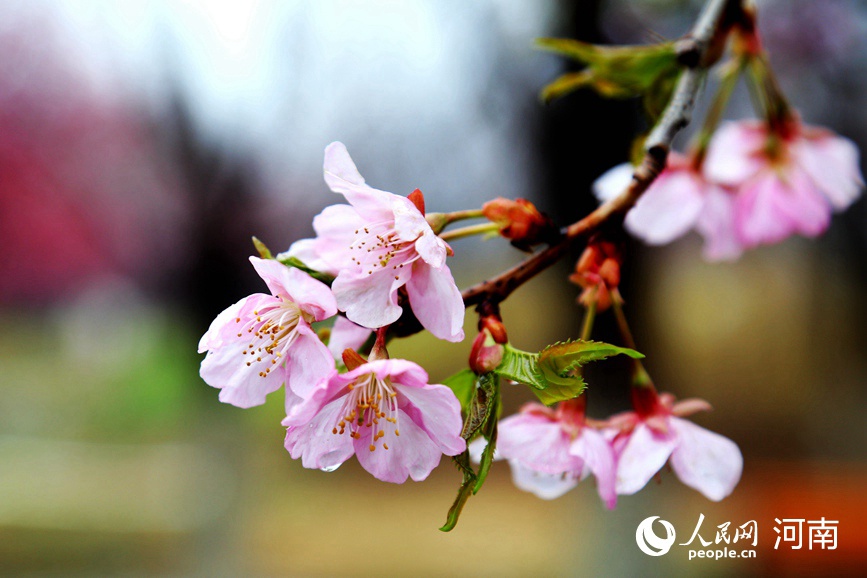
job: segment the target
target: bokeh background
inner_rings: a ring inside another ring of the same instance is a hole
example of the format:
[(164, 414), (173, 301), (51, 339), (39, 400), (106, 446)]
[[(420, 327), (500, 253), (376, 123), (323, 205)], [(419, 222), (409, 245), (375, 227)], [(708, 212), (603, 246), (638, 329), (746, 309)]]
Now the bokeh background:
[[(731, 497), (711, 504), (666, 471), (637, 496), (623, 497), (614, 513), (604, 510), (590, 481), (552, 503), (514, 489), (506, 465), (498, 463), (483, 491), (470, 500), (454, 533), (438, 533), (460, 479), (446, 459), (425, 483), (385, 485), (351, 462), (332, 473), (305, 470), (283, 450), (279, 393), (263, 407), (243, 410), (218, 403), (217, 392), (199, 380), (196, 342), (218, 311), (262, 286), (247, 262), (254, 233), (277, 251), (311, 232), (311, 216), (337, 200), (321, 180), (322, 149), (332, 140), (343, 140), (370, 184), (399, 194), (422, 188), (430, 211), (472, 208), (495, 196), (530, 198), (564, 225), (594, 208), (588, 185), (601, 173), (625, 159), (642, 118), (635, 102), (607, 102), (583, 92), (543, 107), (537, 92), (570, 64), (532, 48), (533, 38), (554, 35), (611, 43), (649, 42), (685, 33), (701, 3), (672, 0), (495, 1), (153, 1), (149, 2), (6, 0), (0, 6), (0, 574), (14, 576), (306, 576), (847, 575), (867, 565), (867, 461), (863, 410), (867, 396), (867, 201), (856, 202), (818, 241), (794, 240), (750, 252), (734, 264), (704, 264), (697, 237), (657, 249), (630, 242), (623, 289), (639, 346), (660, 389), (708, 399), (716, 410), (694, 420), (737, 441), (745, 456), (744, 478)], [(809, 123), (826, 125), (866, 147), (867, 138), (867, 7), (856, 0), (760, 1), (760, 27), (783, 87)], [(503, 311), (515, 345), (529, 350), (576, 334), (580, 316), (566, 262), (518, 291)], [(687, 562), (685, 547), (652, 559), (635, 548), (635, 527), (650, 514), (672, 521), (685, 542), (702, 512), (706, 539), (721, 523), (759, 522), (758, 559)], [(774, 517), (840, 520), (837, 551), (774, 551)], [(464, 287), (523, 258), (504, 242), (455, 241), (452, 271)], [(395, 345), (391, 353), (420, 361), (438, 382), (463, 366), (470, 344), (442, 344), (421, 334)], [(626, 408), (626, 366), (614, 359), (590, 370), (590, 414), (599, 418)], [(753, 116), (743, 86), (730, 107), (730, 117)], [(505, 391), (508, 412), (531, 398), (522, 388)], [(596, 337), (616, 341), (611, 318), (600, 317)]]

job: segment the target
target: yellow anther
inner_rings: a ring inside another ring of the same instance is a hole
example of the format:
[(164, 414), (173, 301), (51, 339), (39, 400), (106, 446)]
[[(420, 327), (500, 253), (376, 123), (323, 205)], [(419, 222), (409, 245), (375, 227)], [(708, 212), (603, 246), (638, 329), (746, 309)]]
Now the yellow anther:
[(335, 434), (335, 436), (338, 432), (337, 427), (334, 427), (332, 430), (332, 434)]
[(387, 450), (390, 448), (388, 446), (387, 443), (384, 443), (383, 446), (384, 449)]
[(371, 452), (375, 451), (375, 445), (371, 444), (369, 447), (369, 449)]
[(399, 430), (395, 429), (395, 432), (394, 432), (396, 436), (399, 436), (400, 435)]

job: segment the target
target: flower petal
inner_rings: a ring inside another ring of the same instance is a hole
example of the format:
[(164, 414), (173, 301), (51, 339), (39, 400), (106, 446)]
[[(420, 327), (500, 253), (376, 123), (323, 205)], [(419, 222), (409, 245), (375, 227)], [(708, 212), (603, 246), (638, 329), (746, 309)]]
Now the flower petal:
[[(454, 456), (466, 450), (466, 442), (461, 436), (462, 424), (461, 409), (460, 404), (452, 390), (445, 386), (436, 384), (425, 385), (421, 387), (402, 387), (395, 383), (399, 398), (403, 398), (408, 401), (407, 405), (402, 405), (401, 410), (428, 435), (437, 446), (440, 452), (448, 456)], [(403, 432), (404, 426), (401, 422), (400, 428)]]
[[(471, 442), (467, 447), (469, 451), (471, 461), (477, 464), (481, 462), (482, 455), (488, 443), (486, 439), (480, 436)], [(499, 461), (504, 459), (498, 448), (494, 448), (494, 452), (493, 461)]]
[(371, 361), (345, 374), (346, 380), (353, 380), (363, 375), (373, 373), (381, 380), (390, 379), (395, 383), (409, 387), (422, 388), (428, 384), (428, 375), (424, 369), (416, 363), (404, 359), (396, 358), (394, 359), (382, 359)]
[(306, 322), (300, 320), (296, 330), (298, 334), (294, 341), (288, 349), (287, 354), (289, 358), (288, 387), (297, 395), (303, 398), (309, 397), (314, 390), (324, 386), (323, 381), (327, 379), (335, 368), (335, 361), (327, 347), (322, 343), (318, 336)]
[(606, 202), (615, 198), (628, 187), (633, 177), (634, 167), (629, 163), (622, 163), (608, 170), (595, 180), (592, 186), (594, 194), (600, 202)]
[(715, 133), (710, 143), (703, 165), (703, 172), (708, 181), (718, 184), (736, 186), (749, 179), (768, 164), (767, 156), (761, 153), (767, 138), (767, 131), (762, 124), (754, 121), (724, 122)]
[(352, 255), (349, 249), (356, 237), (356, 232), (363, 228), (366, 222), (351, 205), (338, 204), (329, 206), (313, 218), (313, 227), (317, 235), (315, 239), (303, 239), (294, 243), (284, 255), (298, 258), (314, 270), (336, 275), (342, 270), (353, 266)]
[(741, 476), (743, 465), (742, 455), (737, 445), (729, 439), (680, 418), (670, 417), (670, 425), (678, 438), (678, 445), (671, 456), (671, 466), (677, 476), (684, 484), (697, 490), (711, 500), (718, 501), (729, 495), (737, 484)]
[(421, 324), (436, 337), (453, 342), (458, 342), (464, 339), (463, 327), (465, 308), (461, 294), (455, 283), (448, 266), (444, 265), (438, 269), (417, 260), (412, 266), (412, 275), (406, 286), (412, 310)]
[(583, 427), (579, 436), (572, 443), (570, 447), (570, 453), (582, 459), (585, 465), (585, 469), (589, 469), (596, 477), (598, 494), (609, 509), (613, 509), (616, 504), (617, 496), (615, 488), (616, 469), (613, 449), (600, 432), (588, 427)]
[(372, 333), (370, 329), (362, 327), (342, 316), (337, 316), (329, 337), (328, 348), (332, 355), (336, 359), (341, 359), (343, 351), (348, 348), (357, 351), (368, 340)]
[(325, 149), (324, 172), (324, 178), (330, 189), (334, 192), (343, 194), (363, 219), (370, 221), (377, 222), (393, 218), (391, 205), (393, 194), (375, 189), (368, 186), (358, 171), (343, 143), (333, 142)]
[(337, 304), (330, 288), (299, 269), (287, 266), (274, 259), (262, 259), (250, 256), (250, 260), (259, 275), (265, 281), (273, 295), (286, 295), (303, 310), (313, 315), (316, 320), (322, 320), (337, 314)]
[(317, 249), (320, 240), (317, 238), (309, 238), (296, 241), (286, 251), (276, 255), (276, 260), (281, 261), (288, 258), (296, 258), (302, 262), (308, 267), (317, 271), (324, 272), (331, 274), (336, 274), (331, 271), (331, 266), (324, 260), (320, 257)]
[(412, 273), (405, 268), (406, 273), (401, 273), (401, 279), (395, 279), (389, 271), (384, 270), (368, 275), (361, 271), (342, 271), (333, 282), (332, 287), (339, 309), (345, 311), (347, 318), (360, 325), (373, 329), (391, 324), (400, 317), (402, 310), (397, 303), (397, 289), (405, 283), (405, 278)]
[(570, 453), (570, 439), (559, 423), (546, 417), (532, 414), (517, 414), (502, 420), (498, 425), (498, 440), (497, 449), (502, 457), (512, 462), (517, 462), (535, 471), (550, 474), (560, 474), (567, 472), (579, 477), (583, 466), (582, 460)]
[(742, 242), (749, 246), (776, 243), (794, 233), (798, 233), (810, 237), (814, 237), (823, 232), (829, 226), (831, 206), (815, 188), (805, 173), (793, 165), (784, 177), (775, 171), (765, 171), (742, 187), (736, 201), (736, 225), (738, 234)]
[(735, 195), (720, 187), (709, 185), (705, 191), (705, 202), (696, 224), (696, 228), (705, 240), (703, 252), (705, 259), (709, 261), (736, 260), (742, 253), (742, 247), (736, 233), (735, 224)]
[(548, 474), (531, 469), (514, 460), (510, 460), (513, 482), (521, 490), (533, 493), (539, 498), (549, 500), (558, 498), (578, 485), (579, 479), (575, 474)]
[(804, 169), (815, 184), (826, 196), (836, 210), (845, 209), (859, 197), (864, 184), (859, 165), (859, 152), (857, 146), (849, 139), (829, 133), (817, 138), (803, 138), (793, 144), (792, 153), (796, 160)]
[[(385, 437), (376, 443), (374, 452), (370, 450), (373, 435), (372, 428), (364, 428), (359, 439), (353, 440), (357, 458), (362, 467), (380, 480), (395, 483), (404, 483), (409, 476), (415, 481), (421, 481), (427, 478), (431, 471), (439, 464), (442, 454), (430, 437), (405, 414), (399, 410), (398, 417), (400, 436), (395, 436), (394, 430), (384, 429)], [(387, 451), (383, 444), (389, 445)]]
[(303, 425), (288, 427), (284, 445), (293, 459), (301, 458), (303, 467), (316, 469), (333, 468), (345, 462), (355, 452), (352, 440), (347, 431), (343, 434), (336, 434), (332, 433), (334, 426), (341, 418), (343, 404), (339, 398), (324, 407), (310, 422)]
[(654, 181), (646, 192), (639, 199), (633, 209), (628, 212), (625, 222), (626, 228), (632, 233), (650, 244), (666, 244), (683, 235), (694, 226), (704, 204), (703, 184), (699, 177), (686, 168), (681, 170), (666, 170)]
[(676, 436), (672, 435), (655, 434), (644, 423), (639, 423), (630, 435), (618, 457), (617, 467), (616, 492), (622, 495), (631, 495), (643, 488), (647, 483), (662, 467), (666, 462), (677, 444)]
[(237, 338), (233, 341), (223, 343), (220, 347), (210, 350), (201, 364), (200, 375), (204, 381), (213, 387), (221, 389), (219, 396), (220, 401), (244, 408), (263, 404), (268, 394), (278, 389), (284, 383), (286, 372), (282, 366), (263, 377), (259, 375), (262, 370), (259, 364), (246, 365), (246, 356), (242, 353), (249, 343), (243, 338)]
[[(257, 297), (254, 295), (243, 298), (220, 313), (212, 322), (209, 328), (199, 341), (198, 348), (198, 352), (201, 353), (220, 347), (227, 341), (234, 340), (237, 332), (234, 328), (240, 311), (250, 297)], [(265, 297), (261, 293), (257, 296)]]

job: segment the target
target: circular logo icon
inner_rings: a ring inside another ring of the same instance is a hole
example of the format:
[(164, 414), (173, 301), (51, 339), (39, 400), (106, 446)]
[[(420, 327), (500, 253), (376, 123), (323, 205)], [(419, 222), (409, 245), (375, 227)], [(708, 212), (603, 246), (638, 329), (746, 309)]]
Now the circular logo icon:
[[(636, 543), (642, 552), (650, 556), (660, 556), (666, 554), (675, 542), (675, 531), (672, 524), (656, 516), (651, 516), (642, 521), (638, 526), (636, 532)], [(664, 538), (657, 536), (653, 529), (653, 522), (658, 519), (665, 529), (666, 534)]]

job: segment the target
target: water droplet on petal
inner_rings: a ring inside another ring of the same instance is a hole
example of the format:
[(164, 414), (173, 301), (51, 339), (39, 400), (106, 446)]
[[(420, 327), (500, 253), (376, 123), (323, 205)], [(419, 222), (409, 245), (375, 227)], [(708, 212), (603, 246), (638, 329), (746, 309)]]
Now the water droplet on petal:
[(340, 467), (341, 463), (337, 464), (320, 468), (322, 472), (332, 472), (336, 470)]

